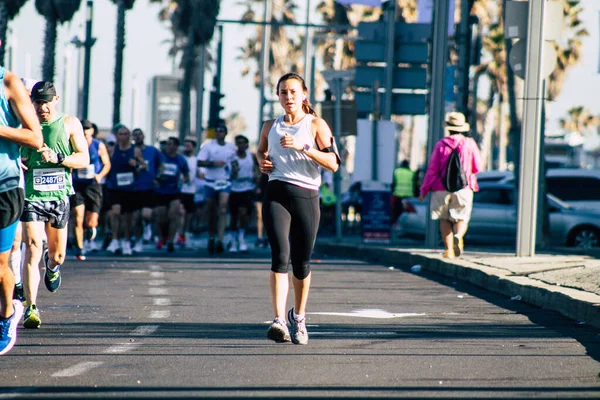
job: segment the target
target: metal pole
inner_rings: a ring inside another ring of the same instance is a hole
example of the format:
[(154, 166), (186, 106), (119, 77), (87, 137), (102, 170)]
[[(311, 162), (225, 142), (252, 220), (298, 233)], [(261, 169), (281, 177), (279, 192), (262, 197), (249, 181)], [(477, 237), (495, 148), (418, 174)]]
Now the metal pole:
[(85, 50), (84, 57), (84, 70), (83, 79), (81, 115), (83, 119), (87, 119), (88, 115), (89, 100), (90, 80), (91, 56), (91, 49), (95, 41), (92, 37), (93, 4), (93, 0), (87, 0), (86, 5), (86, 35), (84, 45)]
[(306, 25), (305, 29), (304, 52), (304, 79), (307, 80), (311, 77), (311, 68), (310, 51), (311, 43), (309, 21), (310, 23), (310, 10), (311, 2), (310, 0), (306, 0)]
[[(334, 174), (334, 193), (336, 197), (335, 212), (335, 224), (336, 240), (341, 241), (342, 237), (342, 227), (341, 218), (342, 214), (341, 193), (341, 171), (339, 168)], [(337, 144), (341, 143), (342, 121), (342, 92), (343, 94), (342, 78), (340, 77), (335, 80), (336, 87), (335, 112), (335, 124), (334, 137)]]
[(456, 105), (457, 110), (466, 115), (470, 114), (468, 108), (469, 90), (470, 52), (471, 42), (471, 25), (469, 20), (470, 14), (470, 7), (472, 3), (472, 0), (461, 0), (461, 17), (457, 39), (459, 46), (459, 58), (458, 71), (459, 75), (458, 84), (458, 89)]
[(393, 96), (392, 92), (393, 86), (393, 73), (395, 68), (394, 55), (395, 26), (395, 22), (397, 9), (397, 0), (389, 0), (386, 12), (387, 29), (386, 46), (386, 68), (385, 91), (385, 100), (383, 110), (383, 119), (390, 120), (392, 113), (392, 102)]
[(203, 122), (204, 93), (205, 88), (204, 81), (205, 77), (206, 57), (206, 47), (204, 44), (199, 46), (199, 55), (197, 76), (196, 89), (196, 130), (195, 135), (197, 142), (198, 146), (200, 145), (202, 140)]
[(538, 191), (540, 147), (542, 134), (541, 129), (542, 122), (543, 84), (541, 73), (543, 46), (543, 24), (546, 1), (530, 1), (528, 7), (529, 11), (528, 22), (525, 81), (523, 105), (523, 119), (521, 135), (521, 160), (519, 186), (518, 219), (517, 232), (517, 250), (516, 255), (520, 257), (531, 257), (535, 255)]
[[(445, 82), (445, 70), (447, 62), (447, 53), (449, 4), (450, 0), (435, 0), (433, 22), (432, 21), (433, 36), (431, 70), (431, 88), (429, 102), (429, 130), (427, 148), (427, 154), (430, 158), (435, 144), (443, 137), (443, 131), (442, 126), (444, 114), (445, 102), (444, 96)], [(438, 234), (437, 231), (437, 221), (430, 219), (430, 203), (428, 200), (427, 207), (426, 246), (432, 248), (436, 246)]]
[(259, 109), (258, 118), (259, 130), (261, 129), (264, 118), (265, 92), (265, 75), (269, 68), (269, 58), (270, 52), (268, 46), (270, 41), (271, 31), (271, 27), (270, 23), (271, 17), (271, 0), (265, 0), (264, 5), (263, 21), (265, 22), (261, 42), (261, 60), (259, 64), (260, 85), (259, 88)]
[(371, 169), (372, 167), (371, 180), (376, 182), (378, 179), (378, 122), (380, 119), (380, 106), (379, 102), (380, 96), (378, 91), (379, 89), (379, 81), (375, 80), (373, 88), (373, 92), (374, 100), (373, 98), (374, 109), (372, 115), (372, 140)]
[[(316, 101), (315, 86), (315, 82), (316, 60), (316, 51), (313, 51), (311, 58), (310, 79), (310, 95), (309, 93), (311, 105), (315, 105)], [(313, 43), (313, 47), (316, 47), (316, 43)]]

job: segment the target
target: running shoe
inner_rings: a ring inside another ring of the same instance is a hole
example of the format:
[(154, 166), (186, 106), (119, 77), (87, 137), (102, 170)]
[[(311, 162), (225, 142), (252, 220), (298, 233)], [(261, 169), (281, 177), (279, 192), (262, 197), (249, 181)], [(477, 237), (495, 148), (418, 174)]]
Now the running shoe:
[(279, 319), (281, 318), (276, 318), (270, 326), (267, 332), (267, 338), (276, 342), (277, 343), (282, 343), (291, 341), (290, 333), (287, 325), (284, 320)]
[(82, 261), (86, 260), (85, 251), (84, 249), (76, 248), (75, 253), (75, 258), (78, 260)]
[(113, 236), (111, 232), (107, 232), (104, 238), (103, 242), (102, 249), (107, 250), (108, 250), (108, 248), (112, 242)]
[(308, 333), (306, 329), (305, 321), (305, 317), (300, 320), (294, 318), (294, 307), (288, 311), (288, 320), (291, 326), (291, 339), (294, 344), (304, 345), (308, 343)]
[(24, 291), (22, 283), (16, 283), (15, 286), (13, 294), (13, 299), (18, 300), (22, 303), (26, 301), (24, 294)]
[(110, 243), (106, 249), (109, 252), (114, 253), (121, 248), (118, 240), (116, 239), (112, 239), (110, 242)]
[(152, 238), (152, 228), (150, 224), (145, 224), (143, 230), (143, 240), (147, 242), (151, 242)]
[(229, 252), (232, 253), (237, 253), (238, 251), (238, 243), (236, 241), (232, 241), (228, 243)]
[(133, 255), (131, 245), (129, 240), (123, 240), (121, 244), (122, 252), (122, 254), (125, 256)]
[(183, 234), (180, 234), (177, 236), (176, 243), (178, 245), (184, 246), (187, 242), (185, 236)]
[(23, 327), (27, 329), (35, 329), (40, 327), (41, 323), (40, 315), (39, 311), (35, 305), (30, 305), (26, 310), (23, 319)]
[(23, 314), (23, 305), (18, 300), (13, 300), (14, 313), (11, 317), (4, 319), (0, 319), (0, 356), (6, 353), (12, 349), (16, 341), (17, 337), (17, 326)]
[(46, 288), (51, 292), (56, 292), (61, 284), (61, 280), (60, 265), (57, 265), (55, 271), (51, 271), (50, 266), (49, 253), (46, 249), (43, 256), (45, 268), (44, 281)]
[(240, 240), (238, 250), (241, 252), (246, 252), (248, 251), (248, 247), (244, 240)]
[(158, 240), (158, 241), (156, 245), (156, 249), (160, 250), (163, 249), (164, 245), (164, 243), (162, 239)]
[(132, 250), (136, 253), (141, 253), (143, 250), (143, 240), (138, 240)]
[(99, 251), (99, 249), (97, 244), (94, 240), (90, 240), (88, 241), (87, 242), (87, 250), (90, 252), (95, 252)]

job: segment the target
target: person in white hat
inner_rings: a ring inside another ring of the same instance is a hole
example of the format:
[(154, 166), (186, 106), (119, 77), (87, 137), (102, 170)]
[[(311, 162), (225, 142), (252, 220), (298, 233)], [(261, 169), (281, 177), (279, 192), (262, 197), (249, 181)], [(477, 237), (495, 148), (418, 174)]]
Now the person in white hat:
[[(443, 255), (446, 259), (460, 256), (464, 248), (464, 235), (466, 234), (472, 210), (473, 192), (479, 190), (475, 174), (483, 169), (483, 161), (478, 146), (472, 138), (468, 137), (470, 128), (463, 113), (457, 112), (451, 112), (446, 115), (444, 127), (446, 136), (438, 141), (434, 147), (423, 183), (420, 189), (420, 201), (424, 200), (428, 193), (431, 192), (431, 219), (440, 221), (440, 231), (445, 247)], [(463, 179), (449, 183), (449, 166), (455, 158), (454, 153), (460, 157), (460, 170), (457, 175), (462, 175)], [(461, 183), (456, 188), (456, 182)]]

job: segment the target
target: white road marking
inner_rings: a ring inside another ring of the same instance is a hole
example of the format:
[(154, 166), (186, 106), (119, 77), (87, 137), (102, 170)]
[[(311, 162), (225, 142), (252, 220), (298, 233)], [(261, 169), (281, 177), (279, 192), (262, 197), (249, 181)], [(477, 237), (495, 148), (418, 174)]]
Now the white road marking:
[(86, 361), (88, 362), (81, 362), (70, 367), (56, 372), (51, 375), (54, 377), (71, 377), (75, 376), (80, 375), (86, 372), (103, 364), (102, 362)]
[(154, 272), (150, 272), (150, 277), (155, 278), (163, 278), (165, 275), (165, 273), (160, 271), (152, 271)]
[(111, 346), (105, 350), (104, 349), (104, 353), (114, 354), (118, 354), (125, 353), (134, 349), (140, 346), (142, 344), (138, 343), (130, 342), (128, 343), (123, 343)]
[(148, 283), (148, 285), (153, 286), (161, 286), (166, 284), (166, 280), (149, 280)]
[(168, 289), (164, 288), (149, 288), (149, 294), (152, 295), (167, 295), (168, 293)]
[(363, 318), (384, 319), (399, 318), (421, 316), (425, 316), (425, 313), (390, 313), (384, 310), (378, 309), (362, 309), (349, 312), (313, 312), (307, 314), (320, 315), (339, 316)]
[(141, 325), (143, 326), (139, 326), (134, 330), (130, 333), (130, 335), (135, 336), (148, 336), (155, 332), (159, 327), (158, 325)]
[(161, 270), (162, 268), (161, 269), (160, 265), (149, 265), (149, 269), (155, 271)]
[(310, 336), (365, 336), (394, 336), (399, 333), (393, 332), (372, 332), (350, 331), (316, 331), (314, 332), (309, 332)]
[(171, 305), (171, 300), (167, 298), (154, 298), (153, 300), (153, 304), (157, 306), (167, 306)]
[(157, 319), (168, 318), (170, 315), (170, 311), (166, 310), (152, 310), (150, 314), (150, 318)]

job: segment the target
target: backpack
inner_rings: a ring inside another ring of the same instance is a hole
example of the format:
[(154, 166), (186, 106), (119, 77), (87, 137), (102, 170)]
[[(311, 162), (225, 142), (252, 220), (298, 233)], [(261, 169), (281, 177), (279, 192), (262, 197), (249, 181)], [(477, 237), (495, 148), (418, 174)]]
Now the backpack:
[(468, 184), (467, 178), (460, 159), (459, 146), (458, 148), (453, 149), (446, 166), (446, 174), (442, 178), (442, 182), (446, 191), (451, 192), (455, 192), (465, 188)]

